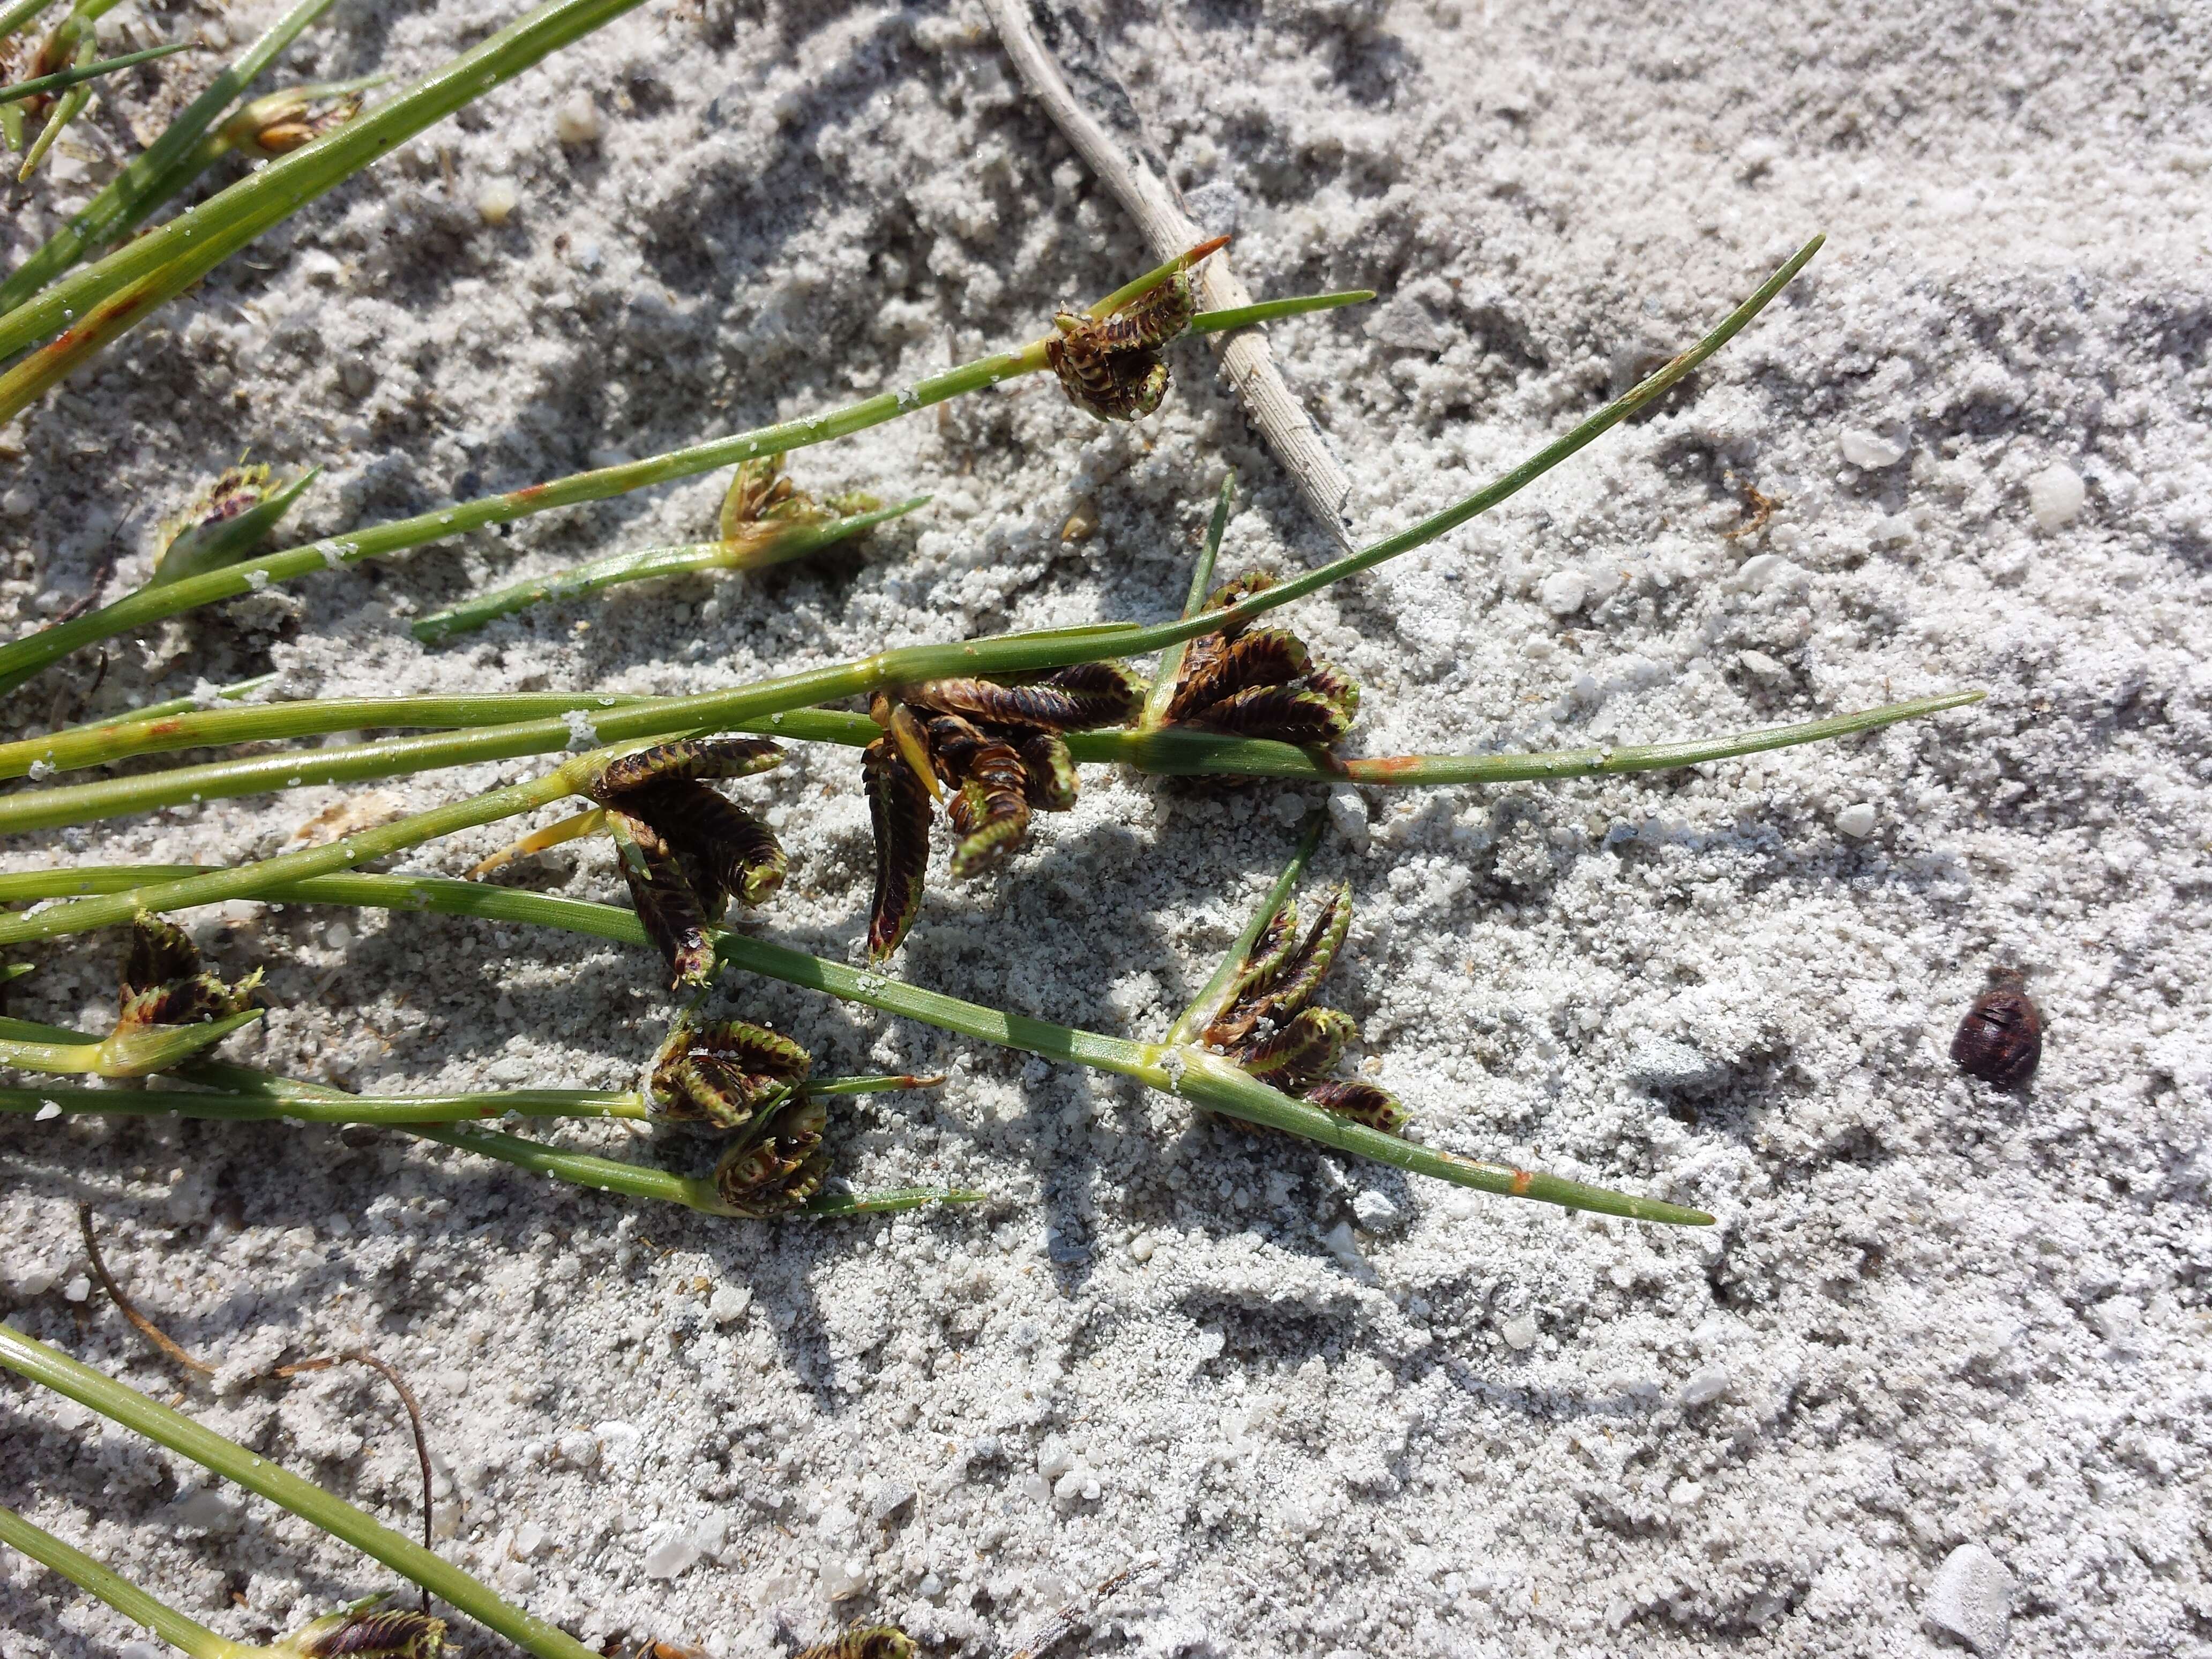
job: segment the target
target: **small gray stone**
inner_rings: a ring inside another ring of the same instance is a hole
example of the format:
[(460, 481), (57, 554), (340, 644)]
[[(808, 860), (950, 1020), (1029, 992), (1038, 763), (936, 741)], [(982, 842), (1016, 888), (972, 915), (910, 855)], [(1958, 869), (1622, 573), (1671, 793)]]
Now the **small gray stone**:
[(1725, 1075), (1726, 1066), (1690, 1045), (1675, 1039), (1654, 1037), (1638, 1043), (1630, 1054), (1627, 1070), (1631, 1079), (1647, 1088), (1680, 1090), (1713, 1086)]
[(2013, 1582), (2010, 1573), (1992, 1553), (1980, 1544), (1968, 1543), (1955, 1548), (1939, 1567), (1923, 1609), (1923, 1620), (1932, 1629), (1959, 1640), (1980, 1656), (2002, 1654), (2008, 1641)]
[(1708, 1367), (1698, 1372), (1684, 1385), (1680, 1396), (1680, 1404), (1686, 1409), (1696, 1408), (1718, 1400), (1729, 1393), (1733, 1380), (1726, 1370), (1717, 1367)]
[(1372, 1189), (1359, 1192), (1352, 1203), (1352, 1211), (1360, 1228), (1370, 1233), (1384, 1232), (1395, 1225), (1401, 1218), (1401, 1212), (1396, 1204), (1384, 1194)]

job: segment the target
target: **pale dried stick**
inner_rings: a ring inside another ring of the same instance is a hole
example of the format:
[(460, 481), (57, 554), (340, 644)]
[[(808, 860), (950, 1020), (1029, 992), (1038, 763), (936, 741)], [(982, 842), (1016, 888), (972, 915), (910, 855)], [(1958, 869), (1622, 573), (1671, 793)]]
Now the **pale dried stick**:
[[(1206, 240), (1208, 233), (1190, 217), (1123, 86), (1082, 21), (1063, 0), (984, 0), (997, 32), (1020, 77), (1088, 166), (1112, 189), (1162, 259)], [(1279, 373), (1263, 331), (1255, 326), (1209, 337), (1261, 436), (1293, 478), (1303, 501), (1340, 551), (1353, 547), (1345, 508), (1352, 489), (1349, 476)], [(1253, 303), (1249, 289), (1231, 270), (1225, 253), (1215, 254), (1196, 273), (1204, 309), (1240, 307)], [(1088, 104), (1070, 86), (1070, 72), (1085, 85)]]

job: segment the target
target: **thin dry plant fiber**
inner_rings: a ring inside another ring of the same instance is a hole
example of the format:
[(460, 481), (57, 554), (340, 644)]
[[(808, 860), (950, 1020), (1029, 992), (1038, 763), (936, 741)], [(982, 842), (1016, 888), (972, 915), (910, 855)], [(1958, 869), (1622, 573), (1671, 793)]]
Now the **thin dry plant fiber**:
[[(985, 0), (995, 27), (1022, 80), (1089, 167), (1107, 183), (1139, 226), (1149, 248), (1162, 260), (1206, 240), (1209, 233), (1189, 216), (1121, 81), (1079, 14), (1057, 0)], [(1259, 328), (1207, 337), (1264, 440), (1290, 474), (1309, 509), (1340, 552), (1354, 548), (1346, 510), (1352, 488), (1350, 477), (1274, 364), (1267, 337)], [(1204, 309), (1224, 309), (1253, 304), (1253, 295), (1232, 270), (1225, 251), (1203, 262), (1196, 273)], [(1086, 95), (1079, 98), (1070, 76), (1083, 82)]]

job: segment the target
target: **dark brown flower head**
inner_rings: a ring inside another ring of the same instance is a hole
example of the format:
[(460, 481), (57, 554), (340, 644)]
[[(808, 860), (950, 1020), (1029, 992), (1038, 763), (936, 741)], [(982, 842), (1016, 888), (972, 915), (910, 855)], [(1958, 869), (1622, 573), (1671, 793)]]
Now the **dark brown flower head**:
[(720, 1199), (744, 1217), (763, 1218), (789, 1212), (816, 1195), (828, 1176), (830, 1159), (822, 1143), (827, 1121), (827, 1108), (820, 1100), (800, 1094), (761, 1118), (757, 1130), (724, 1153), (716, 1164), (713, 1177)]
[(1326, 908), (1302, 934), (1299, 930), (1297, 901), (1288, 900), (1271, 920), (1243, 960), (1223, 1008), (1206, 1028), (1204, 1041), (1234, 1054), (1263, 1024), (1280, 1026), (1310, 1005), (1347, 934), (1352, 913), (1348, 884), (1331, 894)]
[(1222, 1006), (1203, 1032), (1202, 1041), (1255, 1078), (1328, 1110), (1389, 1133), (1401, 1128), (1410, 1115), (1394, 1096), (1370, 1083), (1325, 1079), (1358, 1031), (1350, 1016), (1312, 1002), (1346, 939), (1352, 913), (1349, 884), (1338, 886), (1311, 924), (1301, 930), (1296, 900), (1287, 901), (1261, 930), (1232, 979)]
[(204, 971), (198, 951), (181, 927), (143, 910), (133, 918), (131, 940), (121, 973), (118, 1031), (157, 1025), (181, 1025), (218, 1020), (242, 1012), (249, 1006), (264, 974), (257, 969), (235, 985), (227, 984), (211, 972)]
[(659, 744), (611, 761), (586, 793), (606, 809), (617, 830), (622, 868), (641, 920), (671, 967), (674, 986), (704, 983), (712, 973), (713, 952), (709, 933), (733, 896), (751, 906), (763, 902), (780, 887), (787, 868), (787, 857), (769, 828), (703, 781), (748, 776), (779, 763), (782, 751), (764, 738), (691, 738)]
[(947, 819), (958, 838), (951, 860), (951, 874), (961, 879), (988, 868), (1018, 848), (1026, 836), (1032, 810), (1067, 811), (1077, 800), (1076, 766), (1060, 733), (1126, 721), (1142, 703), (1144, 684), (1117, 663), (1073, 665), (1018, 685), (969, 678), (920, 683), (875, 698), (870, 713), (886, 733), (866, 750), (862, 768), (876, 839), (876, 887), (869, 933), (870, 958), (880, 963), (896, 949), (918, 912), (926, 872), (930, 796), (945, 798)]
[[(1359, 696), (1356, 684), (1333, 665), (1313, 661), (1303, 642), (1285, 629), (1233, 625), (1218, 633), (1200, 636), (1188, 644), (1165, 714), (1165, 724), (1194, 726), (1235, 736), (1266, 738), (1305, 745), (1328, 745), (1344, 736), (1356, 713)], [(1220, 610), (1272, 585), (1272, 578), (1254, 572), (1216, 591), (1206, 608)]]
[(1305, 1007), (1279, 1026), (1264, 1020), (1236, 1050), (1237, 1064), (1249, 1074), (1287, 1092), (1297, 1092), (1310, 1085), (1334, 1066), (1346, 1045), (1358, 1035), (1356, 1024), (1350, 1016), (1330, 1007)]
[(1304, 1097), (1310, 1103), (1384, 1133), (1399, 1133), (1409, 1119), (1410, 1113), (1393, 1094), (1371, 1083), (1353, 1079), (1330, 1079), (1314, 1084), (1305, 1091)]
[(719, 532), (721, 541), (742, 547), (772, 542), (788, 528), (877, 509), (883, 504), (877, 496), (860, 493), (842, 494), (820, 501), (801, 490), (783, 472), (784, 455), (777, 453), (739, 464), (726, 494), (720, 514)]
[(894, 1626), (851, 1627), (830, 1641), (811, 1647), (794, 1656), (793, 1659), (912, 1659), (916, 1650), (914, 1642)]
[(445, 1650), (445, 1622), (420, 1612), (393, 1609), (374, 1610), (366, 1603), (317, 1620), (289, 1634), (273, 1650), (301, 1659), (439, 1659)]
[(895, 951), (917, 915), (924, 891), (931, 817), (929, 787), (889, 732), (868, 745), (863, 755), (863, 781), (871, 814), (875, 853), (875, 884), (868, 938), (870, 960), (881, 963)]
[(811, 1065), (808, 1053), (790, 1038), (738, 1019), (700, 1022), (687, 1014), (678, 1018), (655, 1057), (648, 1086), (649, 1103), (656, 1116), (703, 1123), (722, 1130), (743, 1129), (761, 1115), (781, 1108), (803, 1085)]
[(1137, 419), (1157, 410), (1170, 384), (1170, 373), (1159, 353), (1164, 347), (1186, 330), (1196, 310), (1188, 271), (1180, 272), (1103, 319), (1062, 311), (1054, 317), (1055, 336), (1046, 343), (1047, 359), (1072, 404), (1102, 421)]

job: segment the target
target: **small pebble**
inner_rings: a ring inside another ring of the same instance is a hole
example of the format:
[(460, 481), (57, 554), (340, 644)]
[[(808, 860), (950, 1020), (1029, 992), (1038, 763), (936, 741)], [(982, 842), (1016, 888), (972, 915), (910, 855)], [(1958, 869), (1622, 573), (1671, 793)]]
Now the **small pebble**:
[(1503, 1326), (1501, 1334), (1507, 1345), (1517, 1352), (1525, 1351), (1534, 1346), (1539, 1334), (1537, 1324), (1533, 1318), (1524, 1315), (1510, 1320)]
[(2008, 1642), (2013, 1583), (2011, 1574), (1991, 1552), (1978, 1543), (1960, 1545), (1948, 1556), (1937, 1571), (1923, 1608), (1923, 1618), (1929, 1626), (1964, 1643), (1978, 1655), (1992, 1656), (2002, 1652)]
[(1557, 571), (1542, 580), (1538, 591), (1539, 602), (1553, 615), (1564, 617), (1579, 611), (1587, 600), (1589, 585), (1587, 578), (1578, 571)]
[(650, 1548), (643, 1558), (642, 1568), (647, 1577), (658, 1579), (673, 1578), (697, 1563), (700, 1553), (696, 1545), (688, 1536), (680, 1534), (662, 1540)]
[(726, 1326), (739, 1319), (749, 1307), (752, 1297), (749, 1289), (726, 1285), (715, 1291), (708, 1304), (708, 1315), (717, 1325)]
[(1395, 1226), (1401, 1218), (1401, 1212), (1396, 1204), (1384, 1194), (1371, 1189), (1360, 1192), (1352, 1201), (1352, 1211), (1360, 1228), (1370, 1233), (1383, 1232)]
[(505, 225), (516, 210), (520, 198), (512, 179), (495, 177), (486, 181), (478, 191), (476, 204), (480, 217), (486, 225), (495, 227)]
[(581, 146), (596, 144), (601, 135), (601, 122), (595, 104), (588, 93), (578, 91), (559, 105), (555, 116), (556, 132), (559, 142), (565, 145)]
[(1904, 441), (1864, 428), (1846, 428), (1839, 436), (1839, 447), (1845, 462), (1863, 470), (1882, 470), (1896, 465), (1905, 458), (1908, 447)]
[(1155, 1247), (1154, 1242), (1149, 1234), (1141, 1234), (1129, 1244), (1129, 1252), (1133, 1259), (1140, 1263), (1149, 1261), (1154, 1254)]
[(63, 1115), (63, 1109), (57, 1102), (46, 1101), (41, 1104), (34, 1117), (34, 1121), (42, 1122), (50, 1121)]
[(1727, 1370), (1716, 1367), (1709, 1367), (1698, 1372), (1683, 1386), (1679, 1400), (1684, 1408), (1695, 1408), (1719, 1400), (1728, 1393), (1731, 1386), (1731, 1379)]
[(1785, 682), (1792, 678), (1790, 670), (1778, 660), (1765, 653), (1753, 650), (1747, 650), (1739, 654), (1739, 662), (1744, 671), (1760, 681), (1770, 684)]
[(1338, 833), (1355, 852), (1364, 852), (1370, 844), (1370, 832), (1366, 805), (1357, 789), (1349, 785), (1337, 785), (1330, 790), (1328, 803), (1328, 811), (1332, 823)]
[(1838, 813), (1835, 820), (1836, 827), (1842, 835), (1853, 839), (1863, 839), (1871, 835), (1876, 824), (1876, 811), (1871, 803), (1862, 801), (1847, 805)]
[(858, 1555), (843, 1558), (832, 1555), (823, 1560), (820, 1576), (823, 1592), (827, 1601), (836, 1601), (856, 1595), (866, 1589), (869, 1582), (866, 1559)]
[(2082, 509), (2087, 496), (2083, 480), (2073, 469), (2063, 464), (2055, 464), (2030, 477), (2027, 486), (2031, 512), (2039, 527), (2045, 532), (2056, 532), (2071, 522)]
[(1686, 1479), (1678, 1481), (1670, 1488), (1668, 1495), (1670, 1504), (1680, 1509), (1688, 1509), (1695, 1507), (1704, 1496), (1704, 1487), (1699, 1482)]
[(516, 1529), (510, 1549), (516, 1558), (525, 1559), (535, 1555), (547, 1542), (547, 1534), (544, 1528), (533, 1522), (526, 1522)]
[(90, 1295), (90, 1279), (85, 1275), (80, 1274), (71, 1279), (64, 1286), (63, 1293), (68, 1302), (79, 1304), (86, 1302)]

